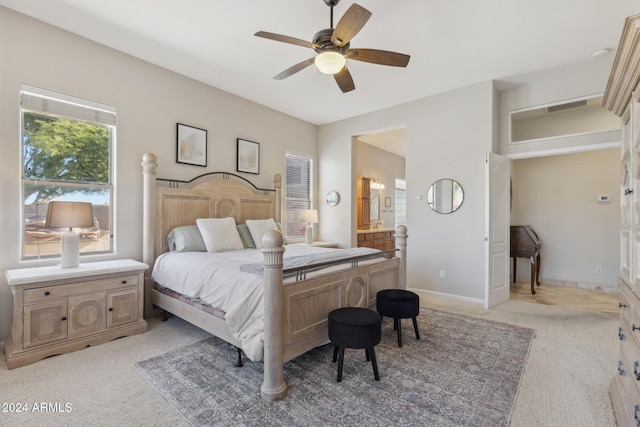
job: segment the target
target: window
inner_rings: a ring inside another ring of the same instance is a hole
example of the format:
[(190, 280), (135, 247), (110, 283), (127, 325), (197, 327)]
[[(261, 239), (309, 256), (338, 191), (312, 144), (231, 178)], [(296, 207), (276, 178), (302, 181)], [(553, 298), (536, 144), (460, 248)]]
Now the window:
[(308, 157), (300, 155), (296, 155), (287, 153), (286, 158), (285, 197), (285, 234), (287, 239), (291, 239), (304, 238), (306, 225), (299, 222), (299, 214), (301, 209), (312, 209), (311, 199), (312, 191), (311, 185), (312, 169), (312, 159)]
[(115, 124), (115, 110), (111, 107), (48, 91), (23, 85), (21, 91), (22, 147), (22, 189), (23, 211), (22, 233), (23, 237), (22, 258), (29, 259), (59, 255), (61, 248), (60, 239), (62, 230), (45, 227), (49, 201), (76, 201), (91, 202), (93, 206), (94, 226), (75, 230), (80, 236), (80, 254), (112, 252), (113, 206), (112, 163), (116, 129)]
[(395, 187), (395, 225), (406, 225), (406, 180), (396, 179)]

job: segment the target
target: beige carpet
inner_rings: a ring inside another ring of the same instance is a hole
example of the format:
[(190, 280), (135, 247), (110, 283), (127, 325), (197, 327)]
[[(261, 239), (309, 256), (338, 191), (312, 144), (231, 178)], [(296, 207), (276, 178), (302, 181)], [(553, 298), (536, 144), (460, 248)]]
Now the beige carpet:
[[(28, 413), (0, 413), (0, 425), (46, 426), (187, 426), (187, 422), (134, 370), (134, 363), (205, 338), (208, 334), (173, 317), (167, 322), (151, 320), (149, 332), (69, 354), (50, 358), (28, 366), (8, 371), (3, 359), (0, 363), (0, 403), (19, 403), (27, 407)], [(615, 372), (617, 357), (617, 318), (612, 315), (513, 300), (487, 311), (475, 304), (427, 296), (422, 298), (422, 305), (532, 328), (536, 333), (512, 416), (511, 426), (615, 426), (608, 390), (608, 382)], [(33, 405), (47, 402), (51, 408), (59, 407), (62, 412), (33, 412)], [(66, 403), (71, 410), (64, 413)]]

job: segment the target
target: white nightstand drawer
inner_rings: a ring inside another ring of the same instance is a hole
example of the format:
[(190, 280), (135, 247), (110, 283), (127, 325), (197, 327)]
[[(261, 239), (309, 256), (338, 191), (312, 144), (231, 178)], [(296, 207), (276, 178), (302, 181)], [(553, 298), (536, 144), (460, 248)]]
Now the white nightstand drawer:
[(51, 286), (45, 286), (38, 288), (28, 289), (24, 290), (24, 304), (37, 303), (51, 301), (58, 299), (84, 295), (90, 292), (97, 292), (130, 287), (138, 286), (139, 282), (138, 275), (129, 275), (129, 276), (96, 280), (65, 285)]

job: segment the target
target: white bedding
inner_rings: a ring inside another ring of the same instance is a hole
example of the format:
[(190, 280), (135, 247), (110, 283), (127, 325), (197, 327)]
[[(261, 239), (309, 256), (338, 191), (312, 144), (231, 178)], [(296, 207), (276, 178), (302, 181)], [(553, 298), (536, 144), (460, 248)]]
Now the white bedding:
[[(239, 270), (241, 265), (263, 262), (264, 257), (259, 249), (245, 249), (218, 253), (200, 252), (172, 252), (163, 254), (156, 259), (152, 275), (155, 282), (178, 293), (194, 298), (200, 298), (208, 304), (220, 309), (226, 313), (225, 319), (230, 330), (250, 359), (255, 361), (263, 359), (263, 279), (258, 275)], [(335, 249), (323, 248), (300, 245), (288, 245), (284, 254), (285, 266), (288, 258), (338, 251)], [(380, 251), (367, 248), (356, 248), (361, 255)], [(348, 254), (353, 255), (355, 249), (349, 249)]]

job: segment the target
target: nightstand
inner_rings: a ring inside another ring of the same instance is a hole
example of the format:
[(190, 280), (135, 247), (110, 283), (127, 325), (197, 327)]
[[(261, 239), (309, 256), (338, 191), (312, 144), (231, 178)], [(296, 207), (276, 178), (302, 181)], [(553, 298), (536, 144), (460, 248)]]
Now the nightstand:
[(147, 324), (143, 317), (144, 289), (144, 271), (148, 268), (146, 264), (127, 259), (101, 262), (85, 263), (75, 268), (64, 268), (53, 266), (19, 269), (6, 271), (6, 279), (13, 296), (13, 308), (9, 336), (5, 345), (7, 367), (11, 369), (37, 361), (49, 356), (70, 352), (106, 342), (120, 337), (141, 333), (147, 330)]
[(337, 248), (339, 247), (339, 243), (335, 242), (315, 241), (310, 244), (304, 243), (296, 243), (292, 245), (302, 245), (318, 247), (331, 248)]

